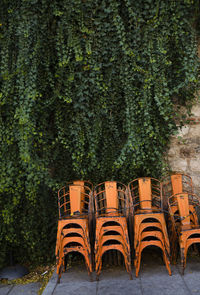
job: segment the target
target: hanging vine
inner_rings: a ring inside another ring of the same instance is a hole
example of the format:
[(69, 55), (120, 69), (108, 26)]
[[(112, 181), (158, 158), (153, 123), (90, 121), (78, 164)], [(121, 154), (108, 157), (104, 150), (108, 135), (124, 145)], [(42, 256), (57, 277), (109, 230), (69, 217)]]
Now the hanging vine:
[(54, 255), (55, 232), (57, 215), (56, 200), (56, 190), (68, 180), (79, 178), (89, 179), (95, 183), (109, 179), (118, 179), (125, 182), (139, 176), (150, 176), (159, 177), (164, 169), (163, 156), (167, 148), (170, 137), (177, 128), (176, 121), (177, 116), (174, 105), (188, 105), (193, 101), (195, 92), (198, 87), (199, 64), (197, 52), (196, 28), (199, 28), (199, 1), (185, 0), (178, 1), (164, 0), (65, 0), (61, 1), (33, 0), (2, 0), (0, 11), (0, 132), (1, 139), (0, 152), (1, 165), (0, 174), (0, 246), (2, 250), (0, 256), (0, 264), (4, 264), (10, 252), (18, 260), (26, 259), (37, 261), (51, 259)]

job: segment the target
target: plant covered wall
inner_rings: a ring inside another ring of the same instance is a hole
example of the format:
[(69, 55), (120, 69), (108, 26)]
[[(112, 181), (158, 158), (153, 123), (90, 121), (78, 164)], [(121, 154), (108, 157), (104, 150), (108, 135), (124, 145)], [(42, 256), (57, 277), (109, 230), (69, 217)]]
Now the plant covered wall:
[(198, 85), (198, 71), (199, 67), (196, 51), (195, 19), (198, 15), (199, 1), (185, 0), (176, 1), (166, 0), (51, 0), (2, 0), (0, 11), (0, 135), (1, 139), (0, 152), (1, 165), (0, 174), (0, 263), (5, 263), (10, 252), (17, 260), (44, 261), (53, 257), (57, 214), (56, 199), (56, 189), (68, 180), (78, 178), (89, 179), (95, 183), (110, 179), (116, 179), (125, 182), (139, 176), (160, 176), (163, 168), (163, 155), (168, 145), (170, 137), (176, 128), (176, 115), (174, 105), (185, 105), (191, 102)]

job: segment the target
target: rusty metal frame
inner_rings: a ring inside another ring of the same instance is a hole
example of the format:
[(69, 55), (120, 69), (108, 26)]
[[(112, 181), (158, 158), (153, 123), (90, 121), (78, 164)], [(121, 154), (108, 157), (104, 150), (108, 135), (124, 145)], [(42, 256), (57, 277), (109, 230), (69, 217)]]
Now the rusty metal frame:
[[(130, 208), (130, 214), (132, 217), (132, 232), (134, 236), (134, 244), (135, 256), (134, 263), (136, 270), (136, 277), (138, 276), (140, 267), (141, 260), (141, 256), (143, 249), (149, 246), (153, 245), (159, 247), (162, 251), (165, 264), (169, 274), (171, 276), (170, 262), (169, 258), (170, 254), (170, 247), (166, 225), (163, 209), (162, 186), (161, 182), (155, 178), (145, 177), (142, 178), (138, 178), (130, 182), (128, 185)], [(144, 239), (148, 237), (148, 241)]]
[(69, 253), (74, 252), (78, 252), (83, 255), (88, 272), (91, 277), (92, 269), (92, 262), (91, 251), (90, 238), (89, 234), (92, 220), (93, 209), (92, 198), (92, 184), (85, 181), (80, 180), (78, 181), (74, 181), (69, 183), (58, 191), (58, 203), (59, 215), (56, 248), (55, 252), (56, 256), (57, 266), (58, 282), (60, 279), (65, 267), (65, 256)]
[[(178, 239), (176, 229), (180, 224), (178, 205), (175, 205), (175, 203), (169, 208), (168, 202), (171, 197), (170, 201), (172, 204), (172, 196), (179, 193), (194, 193), (192, 179), (189, 175), (182, 173), (177, 172), (170, 175), (169, 175), (162, 180), (162, 187), (164, 203), (164, 209), (169, 211), (169, 214), (167, 216), (168, 231), (170, 240), (171, 250), (171, 263), (176, 264), (178, 255), (179, 248), (178, 243)], [(194, 208), (192, 204), (189, 204), (189, 211), (194, 213), (191, 216), (191, 221), (194, 225), (198, 223), (198, 217)]]
[(168, 210), (168, 198), (174, 194), (184, 192), (190, 193), (194, 193), (192, 179), (189, 175), (182, 173), (176, 173), (169, 175), (162, 180), (162, 187), (163, 201), (163, 205), (164, 209)]
[[(192, 244), (200, 243), (200, 226), (198, 221), (196, 209), (199, 208), (200, 211), (200, 200), (198, 196), (192, 193), (183, 192), (175, 194), (168, 198), (169, 213), (171, 218), (172, 224), (172, 232), (174, 245), (177, 240), (179, 242), (181, 259), (182, 273), (184, 275), (184, 270), (186, 266), (186, 262), (188, 249)], [(173, 259), (177, 259), (177, 248), (174, 247), (173, 252)], [(175, 209), (177, 214), (174, 214)], [(178, 207), (178, 213), (176, 208), (177, 209)], [(195, 237), (193, 238), (193, 234)]]
[(129, 274), (131, 280), (132, 279), (131, 268), (131, 260), (129, 238), (128, 233), (127, 222), (129, 205), (128, 203), (127, 188), (124, 184), (114, 181), (107, 181), (97, 185), (94, 190), (95, 212), (96, 229), (95, 231), (96, 235), (95, 240), (95, 266), (97, 281), (101, 272), (102, 264), (102, 258), (104, 253), (110, 250), (117, 250), (123, 255), (126, 269)]

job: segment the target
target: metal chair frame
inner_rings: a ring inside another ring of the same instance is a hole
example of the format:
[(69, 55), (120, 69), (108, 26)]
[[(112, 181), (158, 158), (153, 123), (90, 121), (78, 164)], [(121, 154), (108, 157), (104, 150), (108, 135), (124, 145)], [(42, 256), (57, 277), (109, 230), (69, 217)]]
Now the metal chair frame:
[[(186, 262), (188, 249), (191, 245), (195, 244), (200, 243), (200, 227), (197, 216), (196, 208), (200, 208), (200, 200), (197, 195), (192, 193), (188, 193), (182, 192), (184, 193), (179, 193), (175, 194), (168, 198), (169, 213), (170, 215), (172, 227), (172, 236), (174, 244), (173, 250), (173, 254), (172, 259), (177, 259), (177, 246), (176, 242), (179, 241), (181, 260), (182, 271), (183, 275), (186, 266)], [(178, 207), (178, 213), (176, 216), (174, 213), (174, 206), (177, 210)], [(195, 238), (191, 237), (195, 234)], [(195, 211), (191, 211), (191, 207), (193, 210)]]
[[(140, 267), (141, 256), (143, 249), (149, 246), (156, 246), (161, 248), (166, 267), (168, 271), (169, 275), (171, 275), (170, 262), (169, 258), (170, 254), (170, 248), (166, 225), (164, 214), (162, 209), (163, 205), (162, 192), (162, 185), (160, 181), (154, 178), (146, 177), (142, 178), (138, 178), (132, 181), (128, 185), (130, 205), (130, 213), (132, 217), (132, 235), (134, 235), (134, 244), (135, 256), (134, 263), (136, 270), (136, 277), (138, 276)], [(148, 236), (148, 241), (144, 240)]]
[[(118, 182), (112, 181), (107, 181), (96, 186), (94, 190), (95, 212), (96, 229), (95, 250), (95, 265), (97, 281), (101, 272), (102, 264), (102, 257), (105, 252), (111, 250), (116, 250), (122, 253), (124, 260), (126, 269), (129, 274), (131, 280), (132, 279), (131, 270), (131, 263), (130, 248), (128, 232), (127, 225), (128, 209), (127, 188), (124, 184)], [(114, 232), (118, 235), (109, 234), (111, 235), (105, 235), (110, 232)]]
[(58, 201), (59, 215), (57, 235), (56, 250), (57, 269), (58, 279), (59, 282), (63, 271), (65, 267), (65, 256), (69, 253), (74, 252), (78, 252), (84, 256), (85, 262), (89, 274), (91, 277), (92, 269), (92, 262), (91, 251), (90, 238), (89, 234), (92, 220), (93, 209), (92, 198), (92, 184), (89, 182), (77, 180), (69, 183), (58, 191)]

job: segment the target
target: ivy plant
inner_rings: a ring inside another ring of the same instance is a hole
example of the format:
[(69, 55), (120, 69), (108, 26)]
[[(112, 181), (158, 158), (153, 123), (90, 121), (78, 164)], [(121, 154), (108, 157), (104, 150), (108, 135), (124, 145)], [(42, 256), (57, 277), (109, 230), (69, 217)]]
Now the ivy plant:
[(136, 177), (143, 176), (160, 177), (164, 167), (163, 156), (166, 151), (172, 134), (177, 128), (178, 108), (182, 105), (190, 105), (198, 88), (199, 62), (197, 55), (197, 33), (199, 14), (199, 1), (185, 0), (174, 1), (168, 0), (51, 0), (1, 0), (0, 14), (0, 164), (0, 264), (6, 263), (10, 254), (18, 261), (27, 260), (41, 262), (54, 257), (54, 251), (57, 215), (56, 190), (67, 181), (74, 179), (90, 179), (94, 184), (112, 178), (126, 183)]

